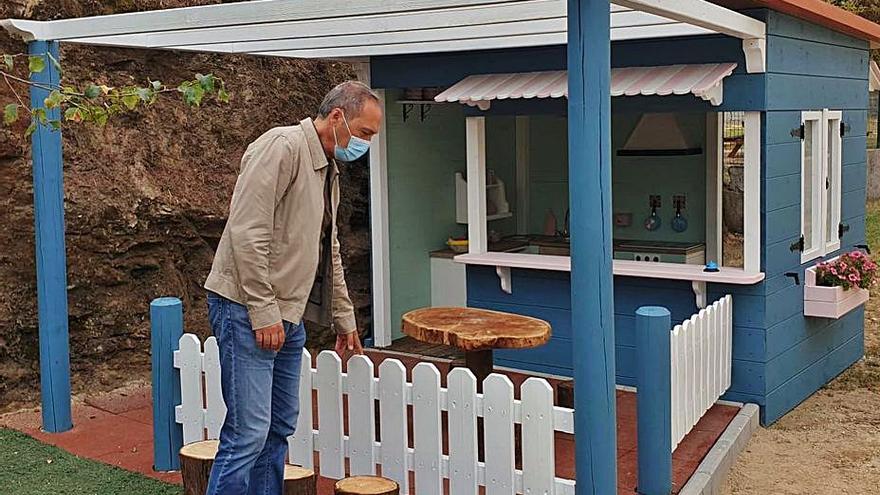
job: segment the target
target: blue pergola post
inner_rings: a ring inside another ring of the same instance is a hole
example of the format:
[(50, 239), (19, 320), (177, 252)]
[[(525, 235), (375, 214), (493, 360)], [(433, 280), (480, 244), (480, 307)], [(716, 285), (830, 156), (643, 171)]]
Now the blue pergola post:
[(616, 436), (615, 349), (611, 243), (610, 79), (610, 2), (606, 0), (568, 0), (568, 107), (571, 256), (571, 296), (574, 356), (576, 456), (577, 494), (617, 494)]
[(671, 390), (671, 365), (670, 348), (671, 314), (667, 308), (655, 306), (645, 306), (638, 309), (636, 313), (636, 345), (638, 398), (637, 403), (638, 431), (638, 493), (642, 495), (669, 495), (672, 490)]
[[(32, 137), (32, 146), (37, 279), (42, 410), (43, 429), (48, 432), (64, 432), (72, 427), (71, 410), (66, 260), (63, 191), (62, 140), (61, 132), (39, 124)], [(31, 107), (44, 107), (44, 100), (50, 93), (44, 86), (57, 86), (60, 81), (60, 72), (48, 55), (60, 60), (58, 43), (53, 41), (34, 41), (29, 43), (29, 54), (46, 57), (45, 70), (32, 75), (31, 81), (44, 87), (31, 86)], [(60, 120), (60, 109), (47, 110), (48, 120)]]
[(173, 297), (163, 297), (152, 301), (150, 307), (151, 331), (151, 365), (153, 416), (154, 460), (154, 470), (159, 471), (179, 470), (180, 466), (178, 452), (183, 445), (182, 434), (182, 425), (176, 422), (175, 409), (181, 402), (180, 372), (174, 365), (174, 352), (179, 349), (179, 342), (183, 332), (183, 307), (180, 299)]

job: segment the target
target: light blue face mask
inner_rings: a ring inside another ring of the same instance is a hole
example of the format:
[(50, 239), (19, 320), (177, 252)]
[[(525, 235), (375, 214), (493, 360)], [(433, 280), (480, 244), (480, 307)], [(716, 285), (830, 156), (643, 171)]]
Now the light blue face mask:
[(335, 127), (333, 128), (334, 136), (336, 143), (334, 151), (335, 158), (344, 162), (353, 162), (360, 158), (368, 152), (370, 146), (370, 142), (353, 135), (348, 124), (347, 120), (343, 114), (343, 120), (350, 135), (350, 139), (348, 144), (344, 149), (339, 145)]

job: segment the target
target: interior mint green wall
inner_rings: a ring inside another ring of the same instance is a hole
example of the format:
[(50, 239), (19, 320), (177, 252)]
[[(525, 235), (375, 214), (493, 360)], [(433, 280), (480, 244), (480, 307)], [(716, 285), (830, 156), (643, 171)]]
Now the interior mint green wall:
[(390, 255), (391, 313), (394, 339), (402, 336), (399, 323), (403, 314), (409, 310), (430, 305), (430, 265), (428, 252), (444, 248), (448, 235), (466, 235), (466, 225), (458, 225), (455, 220), (455, 171), (466, 171), (466, 158), (464, 117), (460, 105), (434, 105), (424, 122), (419, 121), (418, 108), (414, 109), (407, 121), (403, 123), (401, 106), (395, 102), (401, 96), (400, 92), (389, 90), (386, 94), (386, 112)]
[(529, 158), (529, 174), (531, 182), (529, 192), (529, 233), (538, 234), (543, 232), (544, 222), (548, 209), (551, 209), (556, 217), (559, 231), (563, 228), (565, 213), (569, 205), (568, 172), (568, 134), (566, 117), (538, 115), (532, 115), (529, 119)]
[(493, 170), (498, 178), (505, 182), (506, 198), (514, 215), (510, 218), (488, 222), (487, 230), (494, 230), (503, 235), (511, 235), (516, 233), (516, 145), (515, 118), (506, 116), (488, 116), (486, 120), (486, 166), (488, 170)]
[[(623, 147), (642, 114), (614, 114), (612, 121), (612, 199), (614, 212), (631, 212), (634, 216), (630, 227), (614, 227), (614, 239), (623, 239), (695, 242), (705, 242), (706, 154), (687, 156), (655, 157), (621, 157), (616, 155), (617, 150)], [(679, 124), (689, 143), (702, 143), (705, 153), (706, 129), (706, 113), (681, 113), (677, 115)], [(672, 202), (672, 194), (686, 194), (687, 208), (681, 213), (688, 219), (688, 230), (679, 234), (670, 227), (675, 211)], [(643, 226), (643, 222), (650, 213), (649, 198), (651, 194), (661, 194), (662, 207), (657, 211), (662, 220), (661, 228), (655, 231), (648, 231)]]

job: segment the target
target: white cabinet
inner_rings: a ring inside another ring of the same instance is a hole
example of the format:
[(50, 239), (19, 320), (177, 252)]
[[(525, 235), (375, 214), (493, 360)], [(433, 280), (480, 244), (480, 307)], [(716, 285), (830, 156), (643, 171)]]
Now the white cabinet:
[(466, 275), (466, 265), (456, 262), (451, 258), (437, 257), (431, 257), (430, 263), (431, 267), (431, 307), (465, 307), (467, 302)]

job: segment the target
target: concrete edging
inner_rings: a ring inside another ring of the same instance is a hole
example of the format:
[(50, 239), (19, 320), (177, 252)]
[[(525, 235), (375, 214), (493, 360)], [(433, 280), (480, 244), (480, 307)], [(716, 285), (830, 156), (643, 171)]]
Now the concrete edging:
[(739, 455), (745, 448), (754, 432), (759, 426), (759, 407), (754, 404), (745, 404), (697, 468), (695, 472), (679, 493), (679, 495), (716, 495), (721, 493), (721, 486), (727, 474)]

